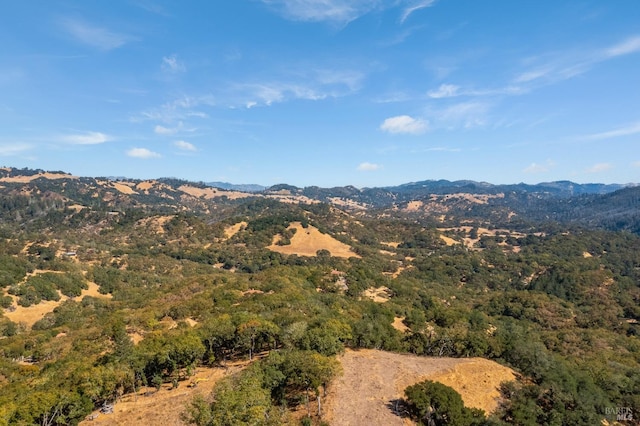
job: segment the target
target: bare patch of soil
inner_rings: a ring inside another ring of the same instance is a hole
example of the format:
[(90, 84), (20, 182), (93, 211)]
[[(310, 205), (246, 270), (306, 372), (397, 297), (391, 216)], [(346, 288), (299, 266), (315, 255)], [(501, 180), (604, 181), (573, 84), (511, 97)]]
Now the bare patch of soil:
[(381, 242), (381, 244), (386, 245), (393, 248), (398, 248), (398, 247), (400, 244), (400, 242)]
[(363, 350), (355, 351), (347, 350), (339, 359), (345, 372), (330, 385), (325, 406), (325, 421), (335, 426), (349, 425), (390, 426), (411, 425), (415, 423), (394, 414), (394, 401), (403, 398), (406, 387), (424, 380), (446, 380), (445, 384), (450, 386), (460, 393), (467, 406), (480, 408), (490, 413), (497, 407), (498, 387), (502, 381), (513, 380), (515, 376), (511, 370), (494, 362), (480, 358), (445, 358), (423, 357), (372, 350)]
[(267, 247), (269, 250), (289, 255), (294, 254), (302, 256), (316, 256), (317, 251), (322, 249), (327, 250), (332, 254), (330, 256), (347, 258), (352, 257), (361, 257), (352, 251), (350, 246), (339, 241), (327, 234), (323, 234), (316, 228), (310, 225), (305, 229), (300, 222), (295, 222), (290, 224), (289, 229), (296, 229), (296, 232), (291, 239), (291, 244), (283, 246), (275, 244), (278, 240), (277, 235), (271, 246)]
[(384, 286), (376, 288), (372, 287), (366, 290), (363, 295), (377, 303), (384, 303), (389, 301), (390, 297), (390, 289)]

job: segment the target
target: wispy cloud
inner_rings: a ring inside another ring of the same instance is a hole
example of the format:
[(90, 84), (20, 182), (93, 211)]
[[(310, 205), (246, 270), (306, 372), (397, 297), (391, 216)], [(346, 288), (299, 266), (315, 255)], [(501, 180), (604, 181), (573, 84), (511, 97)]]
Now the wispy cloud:
[(183, 62), (179, 60), (175, 54), (170, 56), (162, 58), (162, 63), (161, 67), (164, 72), (170, 73), (174, 74), (182, 72), (186, 72), (186, 67)]
[(640, 122), (631, 125), (608, 131), (594, 134), (588, 135), (584, 137), (585, 139), (594, 140), (608, 139), (613, 138), (627, 136), (636, 134), (640, 133)]
[(470, 101), (468, 102), (462, 102), (454, 104), (442, 109), (436, 110), (430, 113), (436, 121), (447, 127), (456, 127), (461, 126), (465, 128), (470, 128), (483, 126), (487, 124), (488, 118), (488, 112), (490, 108), (490, 104), (484, 102)]
[(531, 174), (535, 174), (546, 173), (550, 171), (555, 167), (555, 163), (551, 160), (547, 160), (544, 164), (536, 163), (532, 163), (523, 170), (524, 173)]
[(519, 95), (527, 92), (527, 90), (521, 87), (513, 85), (498, 88), (476, 89), (464, 89), (459, 86), (451, 84), (441, 84), (438, 89), (427, 92), (427, 96), (432, 99), (439, 99), (456, 97), (461, 96), (468, 96), (470, 97), (512, 95)]
[(262, 0), (263, 3), (270, 6), (286, 19), (297, 21), (312, 22), (325, 22), (343, 26), (373, 11), (385, 10), (390, 8), (401, 7), (400, 23), (404, 23), (414, 12), (434, 5), (437, 0), (397, 0), (393, 1), (379, 0)]
[(573, 52), (569, 51), (557, 52), (542, 55), (538, 58), (533, 58), (532, 62), (539, 62), (517, 75), (513, 80), (516, 83), (541, 84), (548, 84), (572, 78), (588, 71), (597, 64), (618, 57), (635, 53), (640, 51), (640, 35), (633, 35), (622, 41), (610, 46), (598, 49), (579, 49)]
[[(190, 133), (194, 132), (198, 129), (195, 127), (185, 127), (184, 122), (180, 120), (177, 124), (171, 127), (160, 125), (156, 125), (153, 130), (155, 134), (162, 135), (173, 135), (179, 133), (186, 133), (184, 132)], [(199, 116), (192, 111), (191, 116), (195, 117)], [(206, 116), (205, 116), (201, 118), (206, 118)]]
[(126, 152), (127, 156), (135, 158), (146, 159), (159, 158), (162, 156), (158, 153), (150, 150), (146, 148), (132, 148)]
[(273, 7), (280, 14), (287, 19), (296, 21), (317, 22), (327, 22), (341, 25), (345, 25), (379, 6), (382, 2), (379, 0), (261, 0), (266, 4)]
[(634, 167), (639, 167), (640, 169), (640, 161), (636, 161), (632, 163), (633, 168)]
[(95, 132), (91, 131), (86, 133), (64, 135), (59, 139), (62, 141), (70, 144), (81, 145), (92, 145), (101, 144), (112, 140), (112, 138), (105, 134), (100, 132)]
[(459, 95), (459, 91), (460, 87), (452, 84), (441, 84), (438, 89), (427, 92), (429, 97), (435, 99), (453, 97)]
[(435, 0), (422, 0), (411, 3), (412, 4), (404, 9), (399, 22), (404, 23), (409, 16), (416, 11), (421, 9), (430, 7), (434, 5)]
[(435, 147), (431, 147), (433, 148), (427, 148), (423, 151), (432, 152), (461, 152), (461, 149), (459, 148), (436, 147)]
[(302, 99), (315, 101), (345, 96), (354, 93), (360, 89), (364, 75), (357, 71), (349, 71), (325, 70), (313, 70), (300, 75), (288, 76), (279, 80), (257, 83), (243, 83), (233, 86), (229, 95), (232, 104), (239, 104), (249, 108), (263, 105), (268, 106), (285, 101)]
[(360, 171), (374, 171), (378, 170), (382, 168), (382, 166), (378, 164), (367, 162), (363, 162), (357, 166), (357, 170)]
[(66, 18), (60, 20), (60, 24), (64, 30), (78, 42), (103, 50), (111, 50), (120, 47), (135, 39), (126, 34), (115, 32), (103, 27), (89, 23), (78, 19)]
[[(212, 96), (182, 96), (157, 107), (146, 110), (131, 117), (130, 121), (134, 122), (155, 121), (165, 123), (179, 123), (189, 118), (207, 118), (208, 114), (196, 108), (203, 106), (215, 106), (216, 102)], [(157, 126), (154, 131), (159, 134), (168, 134), (176, 128), (174, 127)], [(178, 124), (178, 130), (180, 130), (180, 124)]]
[(134, 0), (133, 4), (147, 11), (158, 15), (167, 17), (170, 16), (169, 14), (163, 6), (153, 1), (145, 0)]
[(197, 148), (192, 144), (188, 142), (181, 140), (173, 142), (175, 143), (172, 144), (183, 151), (193, 152), (197, 151)]
[(159, 125), (154, 126), (154, 131), (156, 134), (163, 135), (169, 135), (177, 133), (179, 131), (179, 127), (180, 126), (171, 128)]
[(536, 80), (541, 79), (554, 72), (553, 68), (549, 66), (545, 66), (537, 69), (532, 69), (524, 72), (517, 76), (514, 80), (517, 83), (525, 83)]
[(607, 171), (612, 169), (613, 167), (614, 166), (610, 163), (599, 163), (590, 167), (585, 170), (587, 173), (599, 173)]
[(605, 56), (611, 58), (629, 54), (634, 53), (640, 51), (640, 36), (633, 36), (617, 44), (605, 49)]
[(417, 119), (407, 115), (402, 115), (385, 119), (383, 123), (379, 126), (382, 131), (394, 134), (421, 134), (428, 130), (428, 123), (421, 119)]
[(32, 144), (18, 142), (16, 143), (6, 143), (0, 144), (0, 156), (14, 156), (22, 154), (35, 148)]

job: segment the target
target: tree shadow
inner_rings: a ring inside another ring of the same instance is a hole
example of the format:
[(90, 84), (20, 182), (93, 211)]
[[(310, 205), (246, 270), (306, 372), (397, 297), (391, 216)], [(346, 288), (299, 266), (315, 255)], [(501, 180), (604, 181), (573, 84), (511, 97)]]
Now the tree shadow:
[(398, 398), (389, 401), (385, 404), (388, 409), (395, 415), (401, 418), (411, 418), (407, 403), (403, 398)]

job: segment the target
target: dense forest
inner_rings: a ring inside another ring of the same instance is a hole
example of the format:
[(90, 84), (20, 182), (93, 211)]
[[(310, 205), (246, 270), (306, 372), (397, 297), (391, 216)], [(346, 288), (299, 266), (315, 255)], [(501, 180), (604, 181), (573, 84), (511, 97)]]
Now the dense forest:
[[(197, 367), (246, 362), (247, 367), (216, 384), (212, 395), (196, 398), (180, 408), (184, 422), (197, 425), (324, 424), (321, 408), (327, 385), (342, 373), (336, 357), (347, 349), (373, 348), (428, 357), (485, 357), (515, 369), (519, 379), (502, 385), (502, 403), (493, 414), (464, 409), (449, 390), (429, 382), (407, 390), (407, 402), (419, 420), (426, 410), (440, 406), (433, 395), (443, 396), (437, 424), (592, 425), (616, 421), (615, 409), (629, 410), (627, 425), (640, 418), (640, 247), (637, 188), (595, 188), (589, 193), (538, 196), (533, 192), (513, 192), (481, 203), (436, 192), (403, 198), (395, 204), (355, 208), (344, 202), (356, 188), (334, 191), (308, 188), (297, 203), (267, 196), (274, 192), (297, 194), (296, 188), (280, 187), (242, 196), (175, 179), (145, 182), (41, 175), (45, 172), (9, 169), (4, 172), (0, 192), (0, 406), (0, 424), (78, 424), (95, 409), (142, 388), (185, 387)], [(304, 229), (313, 229), (352, 249), (353, 256), (336, 256), (326, 247), (309, 256), (282, 253)], [(15, 313), (49, 303), (56, 305), (33, 324), (15, 319)], [(406, 209), (407, 202), (440, 203), (439, 209)], [(384, 303), (366, 296), (369, 289), (384, 289)], [(402, 318), (404, 332), (393, 326), (395, 318)], [(453, 405), (461, 420), (450, 423)], [(95, 284), (99, 292), (84, 295)], [(302, 418), (291, 413), (302, 406)], [(605, 214), (615, 207), (618, 215)], [(334, 196), (343, 203), (329, 203)]]

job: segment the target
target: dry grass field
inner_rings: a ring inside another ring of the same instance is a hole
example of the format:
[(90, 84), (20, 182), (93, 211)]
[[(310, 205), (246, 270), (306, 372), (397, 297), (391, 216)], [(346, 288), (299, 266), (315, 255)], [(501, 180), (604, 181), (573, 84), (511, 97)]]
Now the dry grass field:
[(325, 410), (325, 419), (333, 426), (356, 426), (360, 425), (377, 426), (411, 425), (415, 423), (394, 413), (394, 402), (403, 396), (404, 388), (427, 379), (438, 381), (452, 387), (461, 394), (466, 406), (480, 408), (489, 413), (497, 408), (499, 393), (497, 389), (501, 382), (513, 380), (515, 376), (512, 370), (494, 362), (480, 358), (445, 358), (423, 357), (372, 350), (347, 350), (339, 359), (345, 372), (329, 386)]
[(302, 256), (316, 256), (317, 251), (323, 249), (327, 250), (332, 254), (330, 256), (347, 258), (352, 257), (361, 257), (352, 251), (350, 246), (339, 241), (329, 235), (321, 233), (318, 229), (310, 225), (305, 229), (300, 222), (295, 222), (290, 225), (288, 229), (296, 229), (296, 232), (291, 239), (291, 244), (283, 246), (277, 245), (278, 237), (274, 238), (273, 244), (267, 247), (269, 250), (289, 255), (294, 254)]
[[(97, 410), (79, 425), (88, 426), (135, 426), (160, 425), (164, 426), (185, 425), (180, 417), (189, 401), (196, 395), (209, 396), (214, 386), (219, 380), (244, 368), (246, 362), (235, 365), (230, 364), (229, 368), (198, 368), (189, 381), (181, 382), (177, 389), (171, 389), (171, 384), (164, 384), (158, 392), (155, 388), (148, 387), (140, 389), (138, 394), (129, 394), (124, 396), (116, 403), (112, 414), (104, 414)], [(189, 383), (197, 383), (197, 387), (188, 387)], [(98, 416), (92, 420), (87, 420), (92, 416)]]
[[(11, 311), (5, 310), (4, 315), (12, 321), (16, 323), (23, 323), (29, 327), (33, 326), (37, 321), (43, 318), (45, 314), (51, 312), (65, 300), (68, 298), (62, 295), (60, 301), (42, 301), (41, 303), (27, 307), (24, 307), (17, 305), (15, 297), (13, 305), (15, 310)], [(89, 281), (89, 287), (87, 290), (83, 290), (80, 296), (72, 298), (70, 299), (77, 301), (81, 301), (84, 296), (89, 296), (101, 298), (111, 298), (111, 295), (106, 295), (99, 293), (97, 284)], [(52, 272), (50, 271), (40, 271), (43, 272)]]
[(64, 173), (52, 173), (46, 172), (44, 173), (39, 173), (29, 176), (20, 176), (6, 177), (0, 178), (1, 183), (2, 182), (23, 183), (27, 183), (39, 178), (52, 179), (50, 180), (61, 179), (77, 179), (79, 177)]
[(242, 221), (231, 226), (226, 227), (225, 230), (225, 237), (228, 239), (232, 237), (239, 232), (248, 225), (247, 222)]

